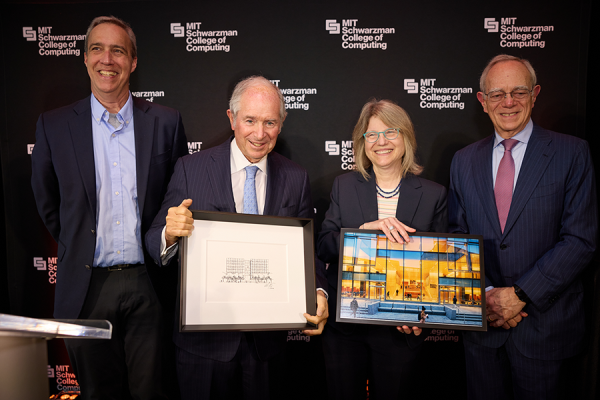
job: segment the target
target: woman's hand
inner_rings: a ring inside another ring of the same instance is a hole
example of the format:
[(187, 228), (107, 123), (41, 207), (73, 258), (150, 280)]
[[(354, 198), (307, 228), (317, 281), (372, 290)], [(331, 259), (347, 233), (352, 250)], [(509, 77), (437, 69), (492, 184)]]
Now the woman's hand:
[(394, 217), (390, 217), (366, 223), (360, 226), (360, 229), (379, 230), (383, 231), (389, 240), (394, 243), (398, 243), (402, 244), (410, 242), (410, 238), (407, 232), (415, 232), (416, 229), (407, 226), (399, 221)]

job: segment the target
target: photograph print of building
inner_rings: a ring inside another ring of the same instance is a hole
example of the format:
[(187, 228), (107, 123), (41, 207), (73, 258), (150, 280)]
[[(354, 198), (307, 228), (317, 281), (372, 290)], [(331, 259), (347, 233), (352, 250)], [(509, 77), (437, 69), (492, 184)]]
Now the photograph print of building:
[(343, 229), (339, 281), (337, 320), (343, 322), (395, 325), (434, 326), (447, 325), (453, 329), (486, 330), (483, 314), (485, 309), (484, 294), (484, 273), (481, 237), (471, 235), (461, 235), (418, 233), (411, 235), (411, 241), (405, 244), (391, 243), (382, 232), (349, 229)]

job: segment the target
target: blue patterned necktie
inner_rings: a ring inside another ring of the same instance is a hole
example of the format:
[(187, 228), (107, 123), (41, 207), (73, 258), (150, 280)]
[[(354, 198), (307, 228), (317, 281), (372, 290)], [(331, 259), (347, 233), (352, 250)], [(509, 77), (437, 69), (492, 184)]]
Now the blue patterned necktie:
[(255, 176), (258, 170), (258, 167), (254, 165), (251, 165), (245, 168), (246, 172), (246, 178), (244, 186), (243, 207), (244, 213), (249, 214), (258, 214), (258, 209), (256, 193), (255, 182)]

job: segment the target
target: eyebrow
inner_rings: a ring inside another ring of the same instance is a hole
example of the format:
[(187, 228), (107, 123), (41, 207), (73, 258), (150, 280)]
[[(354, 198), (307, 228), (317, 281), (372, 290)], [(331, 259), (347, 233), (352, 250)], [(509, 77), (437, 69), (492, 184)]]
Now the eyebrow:
[(128, 53), (128, 49), (124, 46), (118, 45), (119, 44), (107, 45), (105, 44), (100, 42), (96, 42), (94, 43), (90, 43), (88, 47), (89, 48), (93, 47), (94, 46), (107, 46), (112, 49), (116, 48), (124, 50), (127, 54)]
[[(530, 90), (528, 86), (526, 85), (521, 85), (517, 86), (516, 86), (511, 90)], [(498, 92), (500, 91), (504, 91), (504, 89), (502, 88), (493, 88), (488, 91), (488, 93)]]

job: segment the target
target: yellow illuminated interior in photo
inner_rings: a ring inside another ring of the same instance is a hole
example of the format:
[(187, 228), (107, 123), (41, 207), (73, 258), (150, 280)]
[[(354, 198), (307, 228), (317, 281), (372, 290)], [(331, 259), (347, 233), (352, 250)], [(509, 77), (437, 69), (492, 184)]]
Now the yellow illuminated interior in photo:
[(437, 237), (413, 236), (411, 242), (406, 244), (390, 243), (384, 235), (350, 232), (345, 234), (342, 275), (342, 297), (354, 297), (390, 301), (409, 301), (442, 304), (453, 304), (481, 306), (480, 267), (480, 254), (479, 243), (477, 239)]

